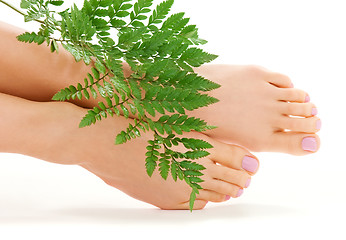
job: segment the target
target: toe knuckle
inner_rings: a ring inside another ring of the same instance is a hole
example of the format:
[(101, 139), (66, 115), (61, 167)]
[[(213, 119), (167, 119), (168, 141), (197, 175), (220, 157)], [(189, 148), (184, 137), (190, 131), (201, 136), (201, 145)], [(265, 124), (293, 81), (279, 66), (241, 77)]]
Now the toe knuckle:
[(307, 95), (304, 91), (300, 90), (294, 89), (296, 93), (295, 92), (296, 96), (295, 99), (299, 100), (297, 101), (305, 102), (305, 98)]
[(229, 151), (229, 157), (232, 159), (240, 159), (248, 153), (242, 148), (243, 147), (232, 145), (231, 145), (228, 147)]
[(219, 192), (217, 193), (222, 193), (226, 194), (227, 192), (227, 190), (224, 184), (218, 184), (214, 187), (214, 191)]
[(222, 202), (226, 200), (226, 195), (220, 194), (215, 195), (213, 197), (213, 201), (216, 202)]
[(224, 193), (230, 196), (235, 197), (239, 188), (239, 187), (236, 186), (232, 184), (226, 184), (228, 185), (224, 187)]
[(230, 178), (231, 177), (230, 170), (229, 172), (226, 168), (226, 170), (223, 170), (221, 174), (221, 178), (225, 180)]
[(285, 110), (288, 115), (292, 114), (292, 113), (296, 112), (295, 109), (296, 111), (296, 106), (295, 108), (294, 104), (290, 103), (285, 103), (285, 108), (286, 108)]
[(233, 182), (238, 185), (241, 185), (243, 181), (244, 177), (243, 178), (243, 174), (236, 174), (232, 176)]
[(284, 124), (286, 128), (287, 129), (292, 130), (297, 128), (297, 121), (294, 120), (296, 119), (288, 118), (285, 120), (285, 124)]
[(298, 97), (298, 91), (295, 89), (287, 89), (286, 94), (287, 98), (290, 99), (297, 99)]

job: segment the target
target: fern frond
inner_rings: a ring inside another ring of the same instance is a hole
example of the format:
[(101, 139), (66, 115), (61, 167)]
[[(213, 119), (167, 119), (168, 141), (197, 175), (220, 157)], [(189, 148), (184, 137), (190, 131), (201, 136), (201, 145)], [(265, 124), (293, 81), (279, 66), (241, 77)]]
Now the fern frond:
[(147, 89), (145, 97), (143, 100), (141, 100), (143, 106), (146, 110), (151, 116), (155, 116), (155, 111), (159, 111), (162, 115), (164, 113), (164, 109), (169, 112), (174, 113), (175, 111), (181, 114), (185, 114), (185, 109), (191, 111), (198, 108), (207, 106), (214, 103), (219, 101), (215, 98), (211, 97), (206, 94), (201, 94), (193, 90), (187, 89), (174, 88), (169, 86), (165, 87), (151, 85), (151, 87)]
[[(157, 5), (154, 11), (150, 10), (154, 0), (136, 0), (133, 5), (130, 0), (85, 0), (81, 10), (75, 5), (63, 11), (58, 12), (53, 10), (63, 4), (64, 0), (21, 0), (21, 7), (25, 9), (25, 21), (38, 21), (41, 25), (39, 31), (31, 33), (26, 32), (17, 37), (19, 41), (40, 44), (46, 42), (52, 52), (59, 52), (58, 41), (78, 61), (82, 60), (88, 65), (92, 63), (91, 72), (79, 83), (64, 88), (54, 95), (53, 100), (64, 101), (74, 99), (101, 98), (97, 106), (89, 110), (80, 122), (80, 127), (89, 126), (105, 118), (122, 115), (127, 118), (132, 114), (136, 120), (116, 136), (115, 143), (120, 144), (141, 136), (141, 133), (151, 130), (154, 132), (154, 140), (148, 142), (146, 157), (146, 168), (148, 175), (152, 175), (157, 166), (161, 177), (166, 179), (170, 173), (175, 182), (178, 178), (183, 180), (191, 187), (190, 208), (191, 210), (200, 186), (203, 166), (191, 161), (208, 156), (207, 150), (212, 147), (209, 143), (198, 139), (180, 138), (176, 136), (191, 131), (203, 131), (214, 128), (201, 119), (187, 116), (185, 112), (209, 105), (219, 101), (205, 93), (221, 86), (195, 73), (193, 68), (216, 59), (216, 55), (210, 54), (195, 46), (207, 42), (199, 37), (196, 25), (188, 25), (189, 20), (184, 13), (178, 13), (168, 16), (174, 0), (166, 0)], [(125, 60), (134, 72), (129, 76), (124, 76), (122, 64)], [(187, 150), (183, 152), (177, 152), (170, 149), (178, 145), (183, 145)], [(158, 113), (162, 115), (158, 120), (152, 120)], [(118, 35), (117, 41), (113, 37), (113, 29)]]
[(149, 146), (147, 146), (147, 150), (148, 150), (145, 155), (147, 155), (145, 167), (146, 165), (147, 174), (151, 177), (157, 165), (157, 162), (159, 158), (159, 154), (161, 154), (155, 149), (159, 149), (162, 147), (159, 145), (159, 141), (155, 138), (155, 140), (148, 140)]
[(173, 14), (164, 21), (162, 25), (161, 30), (168, 29), (170, 29), (174, 31), (175, 32), (180, 32), (186, 25), (189, 21), (189, 18), (183, 18), (185, 14), (186, 13), (181, 12), (179, 13)]
[(116, 137), (115, 145), (116, 144), (122, 144), (127, 142), (127, 141), (141, 136), (140, 130), (142, 130), (144, 132), (147, 130), (148, 126), (148, 125), (143, 124), (143, 120), (142, 119), (140, 120), (134, 119), (134, 125), (133, 125), (130, 123), (128, 127), (125, 131), (121, 131)]
[(167, 14), (169, 13), (170, 9), (172, 6), (174, 2), (174, 0), (167, 0), (159, 4), (153, 12), (153, 13), (149, 18), (149, 22), (148, 24), (149, 26), (153, 24), (158, 24), (162, 22), (162, 19), (166, 18)]
[(136, 28), (144, 27), (145, 25), (142, 21), (148, 18), (147, 17), (147, 16), (143, 14), (150, 12), (151, 10), (148, 8), (153, 4), (153, 0), (139, 0), (139, 1), (135, 3), (133, 7), (133, 11), (130, 14), (130, 20), (131, 20), (129, 24)]
[(161, 84), (166, 87), (167, 86), (174, 86), (177, 88), (185, 89), (189, 89), (197, 91), (203, 91), (205, 92), (210, 91), (216, 89), (220, 87), (220, 85), (194, 73), (190, 73), (186, 71), (174, 70), (168, 70), (163, 72), (162, 72), (157, 80), (156, 80), (158, 84)]
[(28, 33), (30, 32), (26, 32), (22, 34), (18, 36), (17, 35), (17, 40), (21, 41), (22, 42), (30, 43), (34, 42), (40, 45), (46, 40), (45, 36), (39, 35), (34, 32)]
[[(174, 132), (180, 135), (184, 132), (189, 132), (193, 130), (200, 132), (211, 129), (215, 128), (215, 127), (207, 125), (205, 121), (198, 118), (192, 117), (188, 118), (187, 115), (185, 115), (175, 114), (171, 116), (165, 115), (161, 116), (159, 120), (154, 122), (150, 119), (146, 119), (150, 127), (153, 131), (157, 130), (160, 134), (171, 134)], [(173, 140), (176, 141), (178, 140)]]
[(205, 63), (211, 62), (213, 60), (217, 58), (217, 55), (211, 54), (205, 52), (201, 49), (197, 48), (189, 48), (181, 55), (180, 60), (184, 61), (185, 62), (194, 67), (198, 67)]

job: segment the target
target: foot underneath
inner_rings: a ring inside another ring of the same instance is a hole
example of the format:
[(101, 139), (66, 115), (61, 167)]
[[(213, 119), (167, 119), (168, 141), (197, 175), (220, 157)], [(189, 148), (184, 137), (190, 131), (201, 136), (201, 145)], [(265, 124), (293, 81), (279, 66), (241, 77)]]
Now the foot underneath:
[[(146, 174), (145, 163), (145, 153), (148, 140), (152, 138), (152, 134), (148, 133), (125, 144), (119, 145), (113, 144), (117, 132), (126, 128), (130, 120), (122, 118), (107, 118), (92, 126), (80, 129), (78, 127), (79, 122), (87, 110), (68, 103), (38, 103), (12, 97), (19, 106), (17, 110), (24, 109), (28, 110), (28, 115), (19, 117), (12, 117), (7, 124), (0, 127), (9, 131), (13, 128), (19, 129), (22, 134), (20, 140), (25, 142), (19, 153), (32, 156), (55, 163), (78, 164), (98, 176), (108, 184), (139, 200), (149, 203), (163, 209), (188, 209), (191, 189), (185, 182), (179, 180), (175, 182), (170, 176), (164, 181), (156, 170), (151, 178)], [(257, 171), (259, 164), (258, 160), (250, 153), (241, 147), (224, 144), (199, 133), (190, 133), (183, 136), (203, 139), (211, 143), (215, 147), (210, 150), (211, 155), (197, 161), (207, 168), (203, 173), (201, 186), (204, 188), (196, 198), (194, 209), (203, 209), (208, 201), (215, 202), (227, 201), (230, 197), (235, 198), (240, 196), (245, 188), (249, 186), (251, 177)], [(12, 134), (12, 143), (20, 136)], [(18, 152), (14, 147), (10, 152)], [(28, 141), (33, 138), (33, 133), (35, 137), (33, 141)], [(28, 129), (27, 123), (31, 123)], [(26, 121), (22, 121), (24, 116)]]

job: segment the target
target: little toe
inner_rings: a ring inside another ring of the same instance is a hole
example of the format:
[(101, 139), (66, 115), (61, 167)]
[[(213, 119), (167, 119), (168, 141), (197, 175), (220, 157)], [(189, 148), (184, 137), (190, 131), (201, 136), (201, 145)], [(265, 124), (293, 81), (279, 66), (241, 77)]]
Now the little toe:
[(293, 86), (293, 84), (290, 78), (287, 76), (283, 74), (275, 72), (269, 73), (267, 81), (273, 85), (282, 88), (292, 88)]
[(239, 146), (220, 143), (215, 140), (211, 143), (214, 147), (216, 143), (218, 146), (209, 150), (210, 154), (209, 158), (215, 162), (220, 164), (226, 167), (234, 169), (243, 170), (247, 171), (251, 176), (257, 172), (259, 166), (259, 162), (257, 158), (249, 152), (243, 148)]
[(271, 139), (271, 146), (274, 150), (275, 151), (279, 152), (283, 152), (294, 155), (305, 155), (311, 153), (317, 152), (320, 146), (320, 140), (317, 134), (308, 134), (289, 132), (276, 132)]
[(286, 102), (282, 102), (280, 103), (281, 107), (281, 113), (285, 115), (298, 116), (305, 117), (309, 117), (317, 115), (318, 112), (316, 106), (313, 104), (309, 102), (310, 103), (297, 103), (291, 102), (293, 103)]
[(222, 202), (227, 201), (227, 195), (223, 194), (213, 191), (202, 189), (200, 191), (199, 189), (199, 194), (197, 194), (196, 199), (205, 200), (211, 202)]
[(311, 133), (315, 133), (319, 131), (321, 127), (321, 120), (317, 117), (316, 116), (308, 118), (298, 118), (283, 116), (279, 122), (280, 122), (278, 127), (282, 129), (286, 129), (292, 131), (292, 132)]
[(213, 165), (208, 167), (209, 172), (210, 176), (217, 180), (221, 180), (238, 186), (242, 188), (245, 188), (249, 186), (250, 181), (251, 177), (246, 171), (233, 169), (220, 165)]
[(277, 92), (278, 94), (277, 99), (280, 101), (285, 101), (294, 102), (305, 103), (310, 101), (310, 99), (309, 95), (305, 92), (301, 90), (294, 88), (279, 88)]

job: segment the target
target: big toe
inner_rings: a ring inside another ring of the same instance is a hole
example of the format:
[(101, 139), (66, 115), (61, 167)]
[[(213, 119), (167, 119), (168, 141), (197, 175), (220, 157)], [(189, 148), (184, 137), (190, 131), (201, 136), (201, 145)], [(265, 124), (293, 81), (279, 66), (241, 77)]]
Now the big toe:
[(212, 160), (217, 163), (230, 168), (239, 170), (243, 170), (247, 171), (251, 175), (256, 173), (259, 167), (259, 161), (255, 156), (245, 149), (239, 146), (221, 143), (216, 141), (213, 142), (214, 148), (210, 150), (211, 155), (208, 157)]
[(274, 133), (273, 138), (272, 136), (270, 145), (276, 150), (274, 151), (289, 153), (287, 154), (300, 155), (305, 155), (311, 153), (317, 152), (320, 146), (320, 140), (317, 134), (309, 134), (290, 132), (276, 132), (278, 133)]

